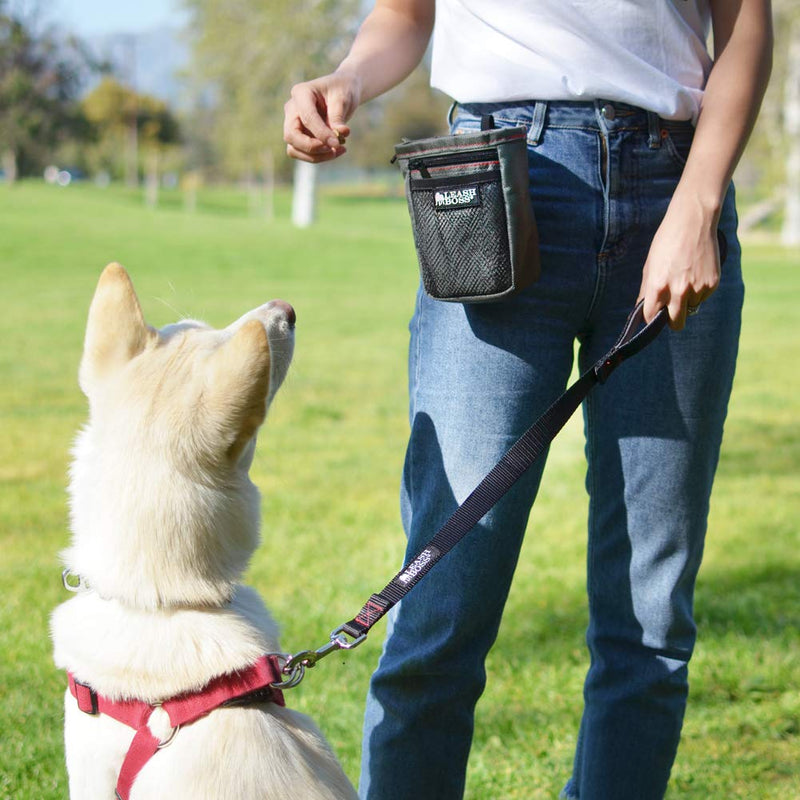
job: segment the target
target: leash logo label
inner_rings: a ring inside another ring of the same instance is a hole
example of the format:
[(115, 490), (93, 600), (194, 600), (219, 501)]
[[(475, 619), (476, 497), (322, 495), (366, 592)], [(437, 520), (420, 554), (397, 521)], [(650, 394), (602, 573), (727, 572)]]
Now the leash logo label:
[(434, 547), (428, 547), (417, 556), (411, 564), (398, 576), (397, 580), (404, 585), (408, 584), (422, 572), (429, 563), (437, 558), (439, 554), (439, 550)]
[(434, 195), (434, 203), (436, 211), (452, 210), (462, 208), (480, 206), (481, 204), (480, 195), (477, 186), (467, 186), (460, 189), (436, 191)]

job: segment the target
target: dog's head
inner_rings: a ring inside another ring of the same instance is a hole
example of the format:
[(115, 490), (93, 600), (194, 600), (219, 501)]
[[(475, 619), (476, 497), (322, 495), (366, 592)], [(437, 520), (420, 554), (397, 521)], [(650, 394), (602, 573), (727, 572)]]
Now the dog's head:
[(294, 342), (294, 311), (283, 301), (272, 301), (250, 312), (226, 328), (219, 330), (189, 319), (157, 330), (147, 325), (130, 279), (122, 267), (112, 263), (102, 273), (90, 308), (79, 380), (90, 406), (89, 422), (77, 440), (70, 487), (74, 542), (65, 555), (66, 564), (101, 594), (138, 607), (214, 604), (226, 601), (258, 542), (259, 512), (258, 494), (247, 474), (254, 452), (256, 434), (289, 367)]

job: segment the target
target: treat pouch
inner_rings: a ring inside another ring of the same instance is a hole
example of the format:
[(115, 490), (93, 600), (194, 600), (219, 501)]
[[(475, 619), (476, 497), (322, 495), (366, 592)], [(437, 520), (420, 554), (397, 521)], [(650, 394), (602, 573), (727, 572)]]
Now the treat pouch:
[(399, 143), (395, 148), (395, 156), (403, 173), (416, 250), (424, 289), (432, 297), (439, 300), (466, 303), (497, 301), (511, 296), (537, 280), (540, 267), (537, 229), (529, 196), (529, 179), (525, 127), (491, 129)]

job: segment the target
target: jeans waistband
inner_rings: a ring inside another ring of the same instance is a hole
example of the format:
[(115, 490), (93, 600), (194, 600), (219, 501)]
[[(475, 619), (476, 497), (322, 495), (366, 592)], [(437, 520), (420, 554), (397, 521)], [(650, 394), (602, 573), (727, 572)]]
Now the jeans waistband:
[(528, 141), (532, 145), (537, 145), (547, 127), (597, 130), (606, 133), (621, 131), (639, 130), (647, 132), (651, 148), (660, 146), (661, 130), (693, 129), (691, 121), (664, 120), (655, 112), (617, 101), (597, 99), (588, 101), (531, 100), (497, 103), (455, 103), (451, 112), (451, 120), (456, 108), (479, 117), (491, 114), (498, 125), (523, 125), (529, 127)]

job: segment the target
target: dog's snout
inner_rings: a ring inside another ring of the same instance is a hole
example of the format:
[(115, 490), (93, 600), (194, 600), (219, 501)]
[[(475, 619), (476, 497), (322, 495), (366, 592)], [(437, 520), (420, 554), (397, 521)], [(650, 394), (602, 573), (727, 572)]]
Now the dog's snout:
[(296, 313), (292, 305), (285, 301), (281, 300), (273, 300), (269, 305), (274, 308), (278, 308), (285, 313), (287, 320), (290, 325), (294, 325), (296, 321)]

